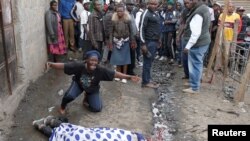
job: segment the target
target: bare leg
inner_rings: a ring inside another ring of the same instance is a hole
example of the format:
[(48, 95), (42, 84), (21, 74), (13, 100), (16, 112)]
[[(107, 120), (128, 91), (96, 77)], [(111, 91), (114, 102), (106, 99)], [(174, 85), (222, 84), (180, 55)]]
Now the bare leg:
[(53, 62), (57, 62), (56, 56), (57, 57), (54, 53), (53, 56)]
[(127, 74), (128, 65), (123, 65), (123, 73), (126, 74)]
[(121, 66), (117, 66), (116, 69), (117, 72), (121, 72)]

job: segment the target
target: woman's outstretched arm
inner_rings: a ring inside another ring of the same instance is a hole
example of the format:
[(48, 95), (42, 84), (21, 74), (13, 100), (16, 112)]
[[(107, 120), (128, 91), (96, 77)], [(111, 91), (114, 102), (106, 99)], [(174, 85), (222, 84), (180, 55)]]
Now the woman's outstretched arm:
[(47, 62), (46, 65), (46, 69), (45, 67), (46, 70), (50, 68), (62, 70), (64, 69), (64, 63), (59, 63)]

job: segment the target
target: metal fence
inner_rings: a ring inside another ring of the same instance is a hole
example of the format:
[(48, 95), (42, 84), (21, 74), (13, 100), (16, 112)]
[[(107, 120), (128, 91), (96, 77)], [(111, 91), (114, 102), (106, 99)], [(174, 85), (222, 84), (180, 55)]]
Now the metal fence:
[[(244, 42), (238, 43), (232, 42), (230, 46), (229, 60), (228, 69), (229, 71), (228, 76), (229, 76), (227, 81), (224, 84), (224, 92), (228, 98), (233, 99), (235, 93), (241, 81), (242, 77), (245, 72), (247, 64), (249, 59), (250, 51), (250, 42)], [(249, 84), (248, 86), (250, 86)]]

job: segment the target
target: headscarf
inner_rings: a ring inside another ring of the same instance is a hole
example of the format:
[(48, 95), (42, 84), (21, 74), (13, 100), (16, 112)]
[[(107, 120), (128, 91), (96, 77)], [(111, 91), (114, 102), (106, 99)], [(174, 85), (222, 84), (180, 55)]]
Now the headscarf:
[(98, 51), (94, 50), (91, 50), (85, 53), (85, 59), (87, 59), (94, 56), (95, 57), (97, 57), (100, 62), (101, 57), (100, 53)]

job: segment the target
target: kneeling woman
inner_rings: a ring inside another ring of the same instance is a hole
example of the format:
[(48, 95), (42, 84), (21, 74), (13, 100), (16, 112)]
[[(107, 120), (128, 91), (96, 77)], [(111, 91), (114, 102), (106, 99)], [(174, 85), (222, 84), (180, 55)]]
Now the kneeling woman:
[(93, 51), (88, 51), (86, 54), (86, 61), (82, 62), (61, 63), (57, 63), (47, 62), (47, 67), (51, 67), (51, 68), (64, 70), (65, 74), (72, 75), (74, 75), (73, 80), (70, 87), (69, 88), (66, 92), (62, 100), (60, 111), (61, 114), (65, 114), (65, 109), (68, 103), (72, 101), (77, 97), (84, 91), (85, 91), (86, 95), (86, 101), (90, 110), (91, 111), (96, 112), (100, 112), (102, 108), (102, 103), (99, 90), (100, 90), (100, 81), (111, 81), (115, 78), (125, 79), (129, 79), (135, 82), (139, 82), (140, 78), (136, 76), (127, 75), (122, 73), (107, 69), (100, 66), (98, 64), (100, 60), (100, 55), (98, 51), (92, 50)]

